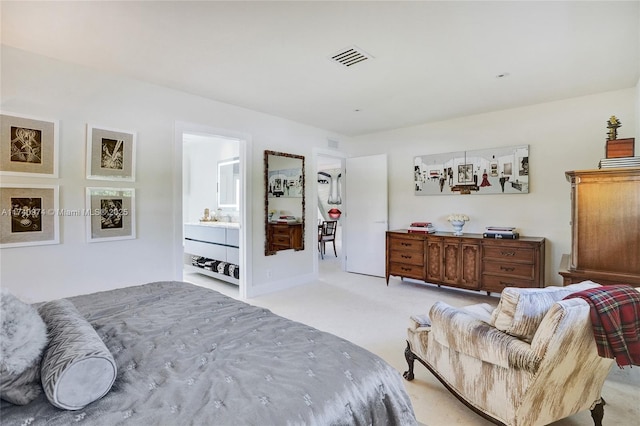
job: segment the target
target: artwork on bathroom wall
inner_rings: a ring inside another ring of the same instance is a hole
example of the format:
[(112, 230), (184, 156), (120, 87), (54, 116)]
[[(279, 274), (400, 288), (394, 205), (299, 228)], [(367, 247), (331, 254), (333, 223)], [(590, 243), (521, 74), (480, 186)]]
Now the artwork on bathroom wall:
[(0, 186), (0, 247), (4, 248), (39, 245), (59, 244), (59, 210), (58, 199), (59, 187), (55, 185), (8, 184)]
[(129, 188), (116, 188), (94, 187), (86, 189), (86, 224), (87, 242), (100, 242), (117, 240), (132, 239), (136, 239), (135, 212), (135, 189)]
[(43, 119), (14, 113), (2, 112), (0, 116), (0, 174), (7, 175), (17, 175), (35, 177), (58, 177), (58, 120)]
[(521, 194), (529, 192), (529, 145), (524, 145), (418, 156), (414, 158), (414, 195), (484, 194)]
[(269, 170), (268, 177), (268, 198), (302, 198), (302, 169), (298, 168), (293, 169), (275, 170)]
[(87, 150), (86, 169), (87, 179), (135, 181), (135, 175), (136, 133), (129, 131), (87, 125)]

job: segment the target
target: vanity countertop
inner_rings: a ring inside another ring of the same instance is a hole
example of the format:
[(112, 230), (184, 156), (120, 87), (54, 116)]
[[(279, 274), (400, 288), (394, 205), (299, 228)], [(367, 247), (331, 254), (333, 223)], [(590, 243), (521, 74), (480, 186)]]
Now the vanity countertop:
[(234, 228), (239, 228), (240, 226), (241, 225), (237, 222), (233, 222), (213, 221), (209, 221), (205, 222), (195, 222), (185, 223), (185, 225), (198, 226), (211, 227)]

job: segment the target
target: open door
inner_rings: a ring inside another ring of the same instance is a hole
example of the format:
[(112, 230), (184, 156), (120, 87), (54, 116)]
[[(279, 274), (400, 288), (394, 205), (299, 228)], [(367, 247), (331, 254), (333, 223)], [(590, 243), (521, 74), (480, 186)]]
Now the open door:
[(386, 153), (372, 156), (346, 158), (345, 194), (346, 210), (346, 224), (343, 237), (346, 256), (346, 270), (350, 272), (385, 277), (385, 239), (388, 226), (387, 157)]

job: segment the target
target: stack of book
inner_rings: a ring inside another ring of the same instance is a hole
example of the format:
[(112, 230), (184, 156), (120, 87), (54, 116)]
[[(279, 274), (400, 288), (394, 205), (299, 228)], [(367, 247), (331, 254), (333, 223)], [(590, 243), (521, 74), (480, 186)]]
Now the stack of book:
[(293, 223), (297, 223), (297, 219), (293, 216), (287, 215), (282, 215), (284, 216), (280, 216), (277, 220), (278, 223), (289, 223), (289, 224)]
[(519, 238), (519, 234), (514, 227), (506, 227), (490, 226), (486, 228), (483, 234), (483, 238), (508, 239), (515, 239)]
[(640, 167), (640, 157), (636, 156), (637, 157), (627, 157), (611, 158), (601, 159), (597, 167), (601, 169), (604, 168), (610, 168), (633, 167)]
[(427, 234), (431, 233), (435, 233), (436, 231), (433, 225), (429, 222), (413, 222), (408, 229), (409, 234), (410, 233), (423, 233)]

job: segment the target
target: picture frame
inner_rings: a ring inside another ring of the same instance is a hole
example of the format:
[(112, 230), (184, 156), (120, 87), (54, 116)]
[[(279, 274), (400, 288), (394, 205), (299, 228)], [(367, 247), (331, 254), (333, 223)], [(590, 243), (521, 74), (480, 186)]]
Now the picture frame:
[(136, 153), (136, 142), (137, 136), (136, 132), (132, 131), (94, 126), (88, 123), (87, 128), (87, 144), (86, 175), (87, 179), (108, 180), (135, 181)]
[(475, 194), (479, 195), (508, 194), (529, 194), (529, 145), (514, 145), (501, 147), (415, 156), (413, 165), (414, 195), (419, 196), (430, 195)]
[(59, 186), (55, 185), (7, 184), (1, 184), (0, 189), (0, 248), (7, 248), (42, 245), (59, 244)]
[(458, 183), (467, 183), (472, 181), (473, 179), (473, 164), (461, 164), (459, 165), (458, 166)]
[(268, 198), (302, 198), (302, 169), (298, 168), (293, 168), (291, 169), (286, 169), (269, 171), (268, 176)]
[(58, 178), (58, 152), (59, 148), (58, 135), (59, 124), (57, 120), (37, 117), (4, 111), (0, 111), (0, 175), (9, 175), (54, 178)]
[(86, 187), (86, 238), (88, 243), (132, 239), (136, 239), (135, 206), (135, 189), (128, 188)]

